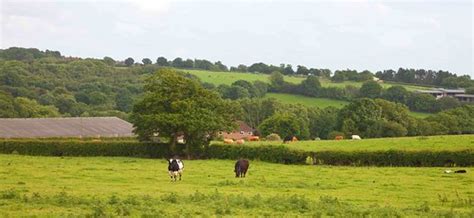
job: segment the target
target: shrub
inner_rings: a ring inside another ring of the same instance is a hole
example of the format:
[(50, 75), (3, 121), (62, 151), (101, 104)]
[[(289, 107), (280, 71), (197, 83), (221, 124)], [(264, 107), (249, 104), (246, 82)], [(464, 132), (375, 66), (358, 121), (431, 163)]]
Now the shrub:
[[(424, 150), (420, 151), (398, 150), (376, 151), (343, 151), (331, 150), (314, 152), (291, 149), (282, 145), (278, 146), (270, 145), (251, 146), (241, 145), (213, 144), (201, 150), (193, 151), (192, 156), (203, 158), (228, 159), (234, 160), (240, 158), (247, 158), (253, 160), (259, 160), (268, 162), (290, 164), (305, 164), (309, 156), (314, 164), (339, 165), (366, 166), (423, 166), (427, 167), (442, 166), (474, 166), (474, 153), (472, 149), (456, 151), (436, 151)], [(157, 158), (169, 157), (174, 154), (179, 155), (183, 155), (184, 145), (178, 143), (177, 153), (171, 153), (168, 144), (146, 143), (123, 141), (99, 141), (101, 142), (69, 140), (59, 141), (37, 140), (5, 140), (0, 142), (0, 153), (9, 154), (15, 151), (23, 155), (66, 156), (119, 156), (134, 157)], [(0, 193), (0, 197), (9, 197), (12, 193)]]
[(275, 133), (271, 133), (273, 134), (268, 134), (270, 135), (266, 136), (266, 140), (269, 141), (281, 141), (281, 137), (277, 134)]

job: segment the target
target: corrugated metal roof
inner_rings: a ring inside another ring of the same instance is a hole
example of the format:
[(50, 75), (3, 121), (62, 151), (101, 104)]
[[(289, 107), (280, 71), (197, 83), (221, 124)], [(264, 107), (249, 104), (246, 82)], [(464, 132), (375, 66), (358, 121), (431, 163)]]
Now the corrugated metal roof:
[(134, 136), (133, 131), (133, 124), (116, 117), (75, 117), (73, 118), (0, 118), (0, 138), (37, 138), (60, 137), (127, 137)]

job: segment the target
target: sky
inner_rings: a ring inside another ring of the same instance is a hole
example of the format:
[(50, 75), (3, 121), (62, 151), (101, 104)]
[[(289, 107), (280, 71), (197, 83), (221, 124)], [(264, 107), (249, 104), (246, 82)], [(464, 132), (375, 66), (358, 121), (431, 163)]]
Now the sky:
[(407, 68), (445, 70), (461, 75), (466, 74), (474, 78), (473, 35), (473, 4), (471, 0), (390, 0), (380, 1), (358, 0), (331, 0), (321, 1), (285, 0), (276, 1), (266, 0), (247, 1), (239, 0), (204, 1), (138, 0), (104, 0), (100, 1), (84, 0), (0, 0), (0, 48), (6, 48), (14, 46), (56, 50), (67, 56), (101, 58), (108, 56), (120, 61), (130, 56), (139, 62), (146, 57), (155, 61), (160, 55), (170, 59), (177, 57), (220, 61), (229, 66), (261, 62), (277, 65), (284, 63), (319, 68), (369, 70), (374, 72), (387, 69)]

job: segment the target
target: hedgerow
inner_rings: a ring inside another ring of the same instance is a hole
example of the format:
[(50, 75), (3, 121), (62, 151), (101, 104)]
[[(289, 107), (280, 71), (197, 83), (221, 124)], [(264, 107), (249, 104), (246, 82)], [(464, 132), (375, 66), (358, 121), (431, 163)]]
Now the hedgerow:
[[(379, 151), (306, 151), (292, 149), (282, 146), (267, 145), (255, 146), (214, 144), (193, 152), (190, 156), (194, 158), (219, 159), (231, 159), (246, 158), (250, 159), (276, 163), (291, 164), (307, 164), (306, 161), (310, 156), (314, 164), (332, 165), (369, 166), (422, 166), (426, 167), (445, 166), (474, 166), (474, 150), (470, 149), (458, 151), (451, 151), (447, 150), (439, 151), (422, 150), (418, 151), (395, 150)], [(118, 156), (152, 158), (162, 158), (174, 155), (184, 156), (184, 145), (180, 144), (177, 147), (175, 152), (171, 152), (169, 145), (162, 143), (144, 143), (132, 141), (90, 141), (68, 140), (4, 140), (0, 142), (0, 153), (11, 154), (51, 156)]]

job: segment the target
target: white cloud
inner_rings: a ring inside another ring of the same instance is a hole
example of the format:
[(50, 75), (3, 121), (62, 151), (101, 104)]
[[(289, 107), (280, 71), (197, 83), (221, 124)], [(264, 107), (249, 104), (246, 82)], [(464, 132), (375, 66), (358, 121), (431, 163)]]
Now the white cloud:
[(124, 36), (135, 36), (144, 34), (146, 31), (142, 27), (131, 23), (121, 22), (116, 22), (115, 25), (115, 30), (120, 34)]
[(154, 14), (160, 14), (165, 13), (169, 11), (171, 1), (169, 0), (131, 0), (127, 2), (129, 2), (141, 11), (144, 12)]

